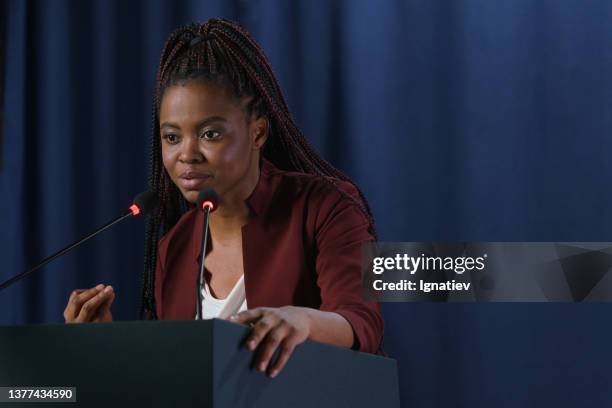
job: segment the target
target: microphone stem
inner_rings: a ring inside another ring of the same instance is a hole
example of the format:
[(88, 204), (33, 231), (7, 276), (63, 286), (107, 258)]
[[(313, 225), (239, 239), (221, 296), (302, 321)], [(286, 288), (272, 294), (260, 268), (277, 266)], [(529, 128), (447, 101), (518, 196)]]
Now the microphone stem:
[(200, 264), (200, 268), (196, 288), (197, 310), (196, 320), (203, 320), (202, 313), (202, 301), (203, 301), (201, 289), (202, 289), (204, 282), (205, 260), (208, 237), (209, 223), (209, 219), (211, 208), (207, 205), (205, 209), (203, 235), (201, 253)]
[(0, 291), (8, 287), (35, 271), (41, 268), (70, 250), (93, 237), (99, 233), (128, 217), (132, 215), (132, 211), (127, 211), (127, 212), (104, 225), (93, 232), (64, 248), (49, 256), (30, 269), (16, 275), (0, 284)]

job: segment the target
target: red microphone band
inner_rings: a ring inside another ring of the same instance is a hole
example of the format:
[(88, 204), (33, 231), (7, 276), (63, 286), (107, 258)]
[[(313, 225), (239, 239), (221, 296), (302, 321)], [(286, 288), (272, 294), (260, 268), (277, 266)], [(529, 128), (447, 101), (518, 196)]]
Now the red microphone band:
[(207, 200), (207, 201), (202, 202), (202, 209), (204, 209), (204, 211), (207, 207), (210, 208), (211, 212), (214, 208), (214, 203), (211, 201)]
[(132, 204), (129, 208), (132, 213), (133, 216), (135, 216), (139, 214), (140, 213), (140, 209), (136, 204)]

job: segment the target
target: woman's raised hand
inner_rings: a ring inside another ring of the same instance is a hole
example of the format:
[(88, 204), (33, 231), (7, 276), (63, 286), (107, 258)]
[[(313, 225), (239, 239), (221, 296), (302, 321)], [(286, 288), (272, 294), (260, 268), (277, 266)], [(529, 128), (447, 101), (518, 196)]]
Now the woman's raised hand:
[(110, 309), (111, 305), (115, 298), (115, 294), (112, 287), (101, 284), (89, 289), (76, 289), (71, 294), (64, 312), (65, 323), (105, 322), (112, 322), (112, 315)]

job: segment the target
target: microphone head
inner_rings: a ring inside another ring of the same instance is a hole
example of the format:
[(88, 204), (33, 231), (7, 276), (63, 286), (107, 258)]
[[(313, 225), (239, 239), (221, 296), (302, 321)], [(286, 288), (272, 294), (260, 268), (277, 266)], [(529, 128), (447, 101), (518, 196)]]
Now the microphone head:
[(146, 215), (158, 207), (159, 203), (159, 199), (156, 193), (150, 191), (146, 191), (139, 194), (135, 197), (134, 202), (130, 208), (130, 210), (134, 216), (139, 214)]
[(210, 213), (216, 210), (220, 202), (220, 198), (218, 194), (214, 189), (210, 188), (205, 189), (200, 191), (198, 196), (197, 205), (199, 209), (204, 210), (207, 208), (210, 208)]

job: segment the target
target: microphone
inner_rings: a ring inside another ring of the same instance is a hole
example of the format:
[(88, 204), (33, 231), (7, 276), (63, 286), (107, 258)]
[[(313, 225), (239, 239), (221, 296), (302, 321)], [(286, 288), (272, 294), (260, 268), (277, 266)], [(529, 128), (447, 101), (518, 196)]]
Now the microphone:
[(159, 204), (159, 200), (156, 194), (150, 191), (146, 191), (141, 193), (134, 198), (132, 206), (121, 215), (84, 237), (60, 250), (44, 259), (28, 270), (18, 274), (0, 284), (0, 290), (7, 288), (31, 273), (41, 268), (55, 259), (59, 257), (110, 227), (131, 216), (146, 215), (155, 209)]
[(197, 309), (196, 320), (202, 320), (202, 294), (201, 289), (204, 282), (205, 260), (208, 236), (210, 213), (217, 209), (220, 201), (220, 198), (217, 192), (210, 187), (199, 192), (197, 203), (197, 207), (204, 212), (204, 216), (205, 218), (204, 223), (202, 245), (201, 250), (200, 267), (196, 287), (196, 295)]

